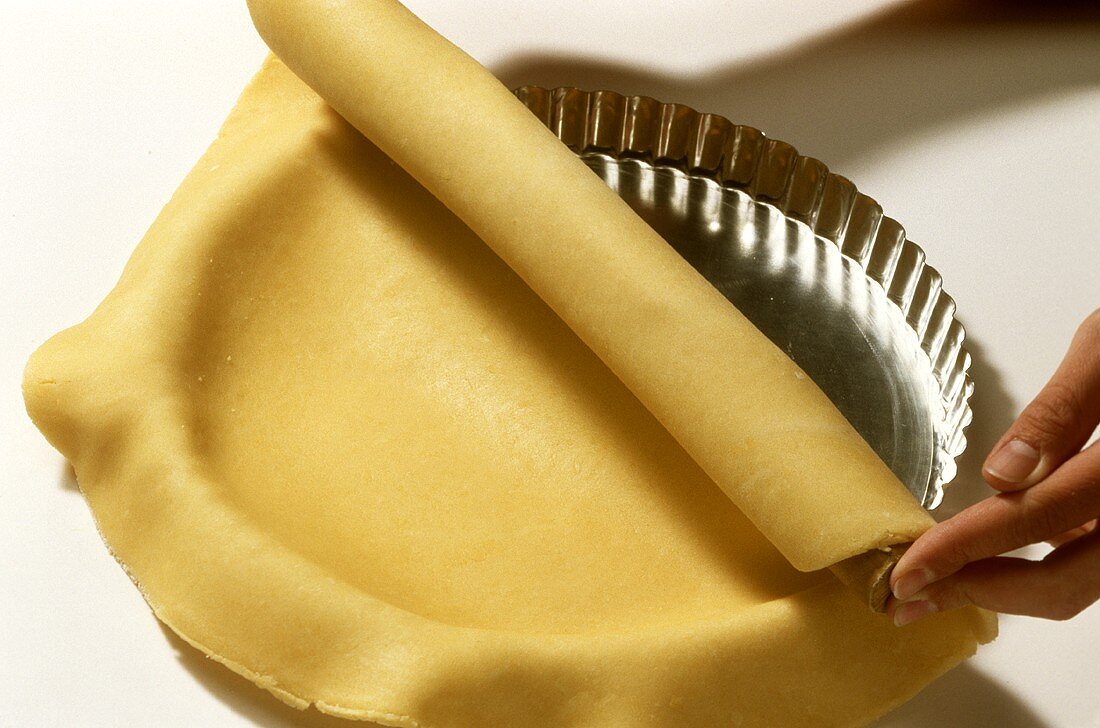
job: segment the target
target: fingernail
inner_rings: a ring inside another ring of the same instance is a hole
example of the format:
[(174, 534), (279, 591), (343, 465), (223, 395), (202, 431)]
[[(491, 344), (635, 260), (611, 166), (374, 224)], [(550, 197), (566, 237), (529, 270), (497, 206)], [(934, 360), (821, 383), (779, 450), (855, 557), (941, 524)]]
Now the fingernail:
[(996, 451), (989, 460), (985, 468), (986, 472), (1000, 480), (1012, 484), (1023, 483), (1039, 465), (1040, 453), (1034, 448), (1021, 440), (1013, 439)]
[(897, 578), (892, 587), (892, 591), (896, 599), (901, 600), (905, 600), (911, 597), (923, 589), (934, 580), (934, 575), (927, 569), (919, 568), (903, 574)]
[(928, 616), (938, 611), (937, 605), (930, 601), (922, 600), (920, 601), (908, 602), (898, 606), (894, 613), (894, 621), (896, 626), (901, 627)]

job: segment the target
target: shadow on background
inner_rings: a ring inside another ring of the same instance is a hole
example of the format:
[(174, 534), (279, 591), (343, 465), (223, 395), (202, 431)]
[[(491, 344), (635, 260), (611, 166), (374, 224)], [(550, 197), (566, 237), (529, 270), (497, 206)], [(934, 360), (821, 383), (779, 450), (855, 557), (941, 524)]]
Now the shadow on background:
[(312, 708), (305, 710), (298, 710), (281, 702), (271, 694), (209, 658), (185, 642), (170, 629), (158, 621), (158, 625), (168, 642), (172, 646), (181, 665), (206, 689), (227, 706), (256, 725), (268, 728), (347, 728), (357, 726), (368, 728), (377, 724), (363, 721), (350, 721), (325, 715)]
[(970, 665), (963, 664), (929, 686), (910, 701), (893, 711), (875, 724), (875, 728), (926, 728), (930, 726), (965, 726), (969, 728), (1048, 728), (1048, 724), (1042, 720), (1022, 702), (995, 682)]
[(80, 489), (77, 480), (75, 471), (70, 461), (66, 459), (62, 463), (62, 471), (59, 480), (59, 484), (64, 491), (80, 494)]
[(764, 57), (718, 67), (697, 76), (680, 76), (654, 69), (591, 58), (544, 54), (526, 54), (503, 60), (491, 69), (507, 85), (572, 86), (647, 95), (729, 117), (732, 121), (757, 127), (844, 175), (844, 164), (875, 148), (964, 118), (1012, 108), (1025, 98), (1056, 95), (1063, 90), (1100, 84), (1099, 3), (950, 2), (912, 2)]

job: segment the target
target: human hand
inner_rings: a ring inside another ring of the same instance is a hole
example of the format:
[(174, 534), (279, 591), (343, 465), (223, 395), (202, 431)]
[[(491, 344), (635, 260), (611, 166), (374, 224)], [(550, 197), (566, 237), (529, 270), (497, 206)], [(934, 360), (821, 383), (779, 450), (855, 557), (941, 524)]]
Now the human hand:
[[(983, 478), (999, 492), (926, 531), (904, 554), (890, 576), (893, 595), (887, 611), (899, 627), (929, 614), (972, 604), (999, 612), (1057, 619), (1070, 619), (1100, 598), (1100, 529), (1096, 528), (1100, 510), (1100, 442), (1081, 450), (1100, 423), (1100, 313), (1098, 309), (1082, 323), (1056, 373), (992, 450), (983, 467)], [(1008, 551), (1046, 540), (1056, 548), (1041, 561), (1000, 556)]]

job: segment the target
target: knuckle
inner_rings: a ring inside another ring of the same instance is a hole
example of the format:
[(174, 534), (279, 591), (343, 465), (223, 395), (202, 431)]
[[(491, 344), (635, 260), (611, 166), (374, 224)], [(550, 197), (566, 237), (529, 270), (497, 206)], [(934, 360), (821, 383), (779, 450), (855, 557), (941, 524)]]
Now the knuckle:
[(942, 544), (940, 555), (935, 564), (933, 572), (948, 578), (942, 578), (937, 583), (937, 588), (948, 591), (956, 588), (951, 577), (955, 575), (976, 559), (982, 556), (979, 546), (969, 541), (962, 540), (952, 541)]
[(1015, 543), (1026, 544), (1036, 543), (1061, 534), (1075, 526), (1077, 508), (1071, 499), (1044, 495), (1037, 492), (1031, 494), (1031, 507), (1021, 510), (1018, 516), (1011, 522), (1010, 533)]
[(1021, 418), (1021, 425), (1030, 436), (1041, 443), (1047, 443), (1057, 439), (1067, 430), (1072, 429), (1080, 416), (1082, 409), (1079, 395), (1071, 386), (1057, 381), (1052, 381), (1043, 390), (1038, 397), (1029, 404)]
[(964, 582), (954, 579), (948, 579), (929, 588), (926, 594), (929, 600), (938, 606), (940, 610), (951, 610), (975, 603), (968, 591)]
[(952, 528), (953, 524), (943, 523), (923, 537), (930, 548), (926, 552), (927, 568), (941, 578), (954, 573), (967, 564), (972, 560), (973, 547), (969, 539), (961, 538), (957, 529)]
[(1055, 572), (1058, 586), (1055, 596), (1048, 601), (1049, 607), (1047, 618), (1060, 621), (1071, 619), (1085, 611), (1100, 598), (1100, 583), (1087, 579), (1082, 579), (1071, 571), (1063, 568)]

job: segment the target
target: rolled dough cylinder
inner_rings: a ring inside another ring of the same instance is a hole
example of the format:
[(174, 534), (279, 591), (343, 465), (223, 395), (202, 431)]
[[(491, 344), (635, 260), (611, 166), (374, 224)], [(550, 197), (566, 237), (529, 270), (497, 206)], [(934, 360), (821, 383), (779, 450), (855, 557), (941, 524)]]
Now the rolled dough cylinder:
[(579, 335), (795, 567), (807, 571), (825, 567), (862, 552), (914, 539), (933, 522), (817, 386), (573, 155), (484, 68), (393, 0), (248, 0), (255, 25), (276, 54), (334, 108), (460, 217)]

